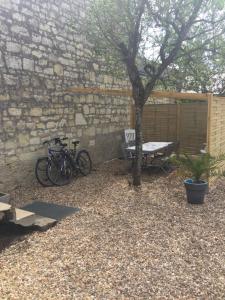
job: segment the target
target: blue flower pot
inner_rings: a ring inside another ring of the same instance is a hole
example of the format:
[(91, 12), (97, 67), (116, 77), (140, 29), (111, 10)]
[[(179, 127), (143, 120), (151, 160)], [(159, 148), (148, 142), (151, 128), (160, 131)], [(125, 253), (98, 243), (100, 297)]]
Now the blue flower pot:
[(187, 199), (188, 203), (195, 204), (203, 204), (205, 195), (208, 189), (208, 183), (202, 180), (198, 182), (194, 182), (192, 179), (188, 179), (184, 181), (184, 183), (186, 190)]

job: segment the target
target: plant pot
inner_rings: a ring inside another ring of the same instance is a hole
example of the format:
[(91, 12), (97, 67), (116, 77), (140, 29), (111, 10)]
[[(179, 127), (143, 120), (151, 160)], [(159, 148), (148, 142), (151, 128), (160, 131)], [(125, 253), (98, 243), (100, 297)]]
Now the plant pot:
[(7, 203), (9, 203), (10, 199), (10, 195), (5, 193), (0, 192), (0, 202)]
[(186, 190), (187, 199), (188, 203), (195, 204), (201, 204), (204, 202), (204, 198), (206, 193), (208, 189), (208, 183), (204, 181), (200, 181), (197, 183), (192, 180), (192, 179), (188, 179), (184, 181), (184, 183)]

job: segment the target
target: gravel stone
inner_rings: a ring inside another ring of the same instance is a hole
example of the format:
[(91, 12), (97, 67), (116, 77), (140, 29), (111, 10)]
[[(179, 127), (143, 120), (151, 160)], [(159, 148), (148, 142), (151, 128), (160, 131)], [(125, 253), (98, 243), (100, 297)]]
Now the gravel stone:
[(53, 299), (153, 299), (225, 299), (225, 254), (224, 250), (225, 222), (225, 203), (224, 199), (225, 187), (225, 180), (218, 180), (216, 187), (208, 194), (204, 205), (196, 206), (187, 204), (182, 181), (173, 174), (167, 177), (162, 174), (144, 174), (142, 188), (134, 189), (130, 183), (131, 179), (122, 161), (114, 161), (101, 166), (89, 176), (77, 178), (71, 185), (57, 188), (43, 188), (37, 185), (28, 187), (19, 187), (12, 194), (14, 205), (22, 205), (37, 200), (47, 201), (81, 208), (80, 212), (66, 218), (46, 232), (33, 232), (4, 250), (0, 254), (0, 300), (9, 299), (44, 299), (48, 300)]

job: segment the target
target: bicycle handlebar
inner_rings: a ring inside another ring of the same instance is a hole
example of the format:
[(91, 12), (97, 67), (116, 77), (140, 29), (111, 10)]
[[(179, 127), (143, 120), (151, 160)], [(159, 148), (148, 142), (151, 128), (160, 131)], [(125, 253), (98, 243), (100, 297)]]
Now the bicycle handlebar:
[(62, 138), (56, 137), (58, 138), (54, 138), (49, 140), (44, 141), (43, 144), (44, 145), (48, 144), (48, 145), (52, 142), (56, 143), (55, 144), (55, 145), (59, 144), (60, 146), (64, 146), (66, 145), (61, 142), (68, 139), (68, 137), (64, 137)]

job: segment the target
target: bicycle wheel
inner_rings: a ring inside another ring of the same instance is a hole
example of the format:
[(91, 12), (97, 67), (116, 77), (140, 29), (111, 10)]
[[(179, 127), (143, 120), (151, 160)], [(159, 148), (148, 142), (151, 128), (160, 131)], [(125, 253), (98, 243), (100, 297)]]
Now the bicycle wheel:
[(37, 160), (35, 167), (35, 175), (39, 183), (43, 186), (47, 187), (52, 186), (52, 184), (49, 180), (47, 173), (48, 163), (48, 157), (42, 157)]
[(62, 186), (70, 183), (72, 178), (73, 172), (72, 166), (67, 158), (59, 156), (60, 157), (53, 158), (50, 160), (48, 166), (47, 171), (47, 175), (51, 183), (57, 186)]
[(82, 175), (86, 176), (91, 172), (92, 168), (92, 162), (89, 154), (88, 151), (84, 150), (82, 150), (78, 153), (77, 157), (76, 162), (78, 166), (79, 170)]

